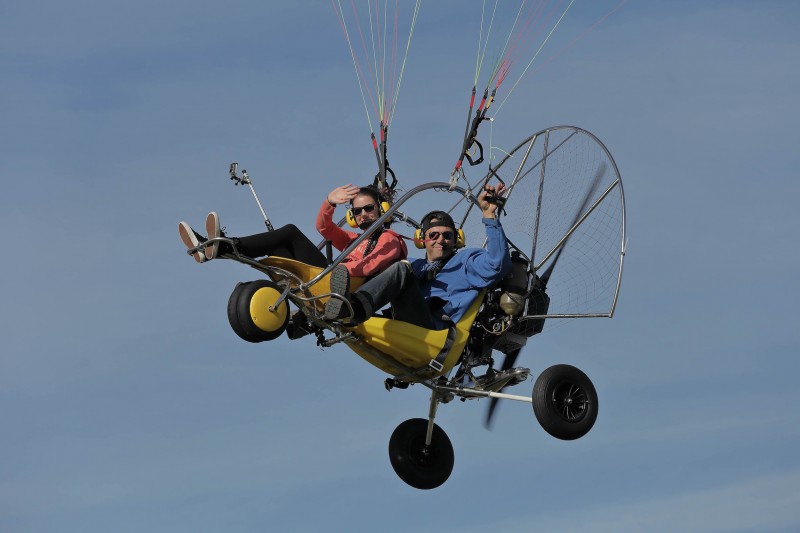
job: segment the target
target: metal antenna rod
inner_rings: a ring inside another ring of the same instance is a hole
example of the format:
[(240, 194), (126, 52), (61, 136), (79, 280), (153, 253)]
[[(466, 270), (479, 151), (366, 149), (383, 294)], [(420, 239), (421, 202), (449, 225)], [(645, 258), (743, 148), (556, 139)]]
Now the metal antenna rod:
[(231, 163), (229, 171), (230, 175), (230, 179), (234, 181), (235, 185), (248, 185), (251, 191), (262, 215), (266, 226), (269, 231), (273, 231), (274, 229), (266, 214), (264, 209), (253, 187), (252, 183), (246, 170), (243, 170), (241, 178), (237, 176), (237, 171), (238, 163)]

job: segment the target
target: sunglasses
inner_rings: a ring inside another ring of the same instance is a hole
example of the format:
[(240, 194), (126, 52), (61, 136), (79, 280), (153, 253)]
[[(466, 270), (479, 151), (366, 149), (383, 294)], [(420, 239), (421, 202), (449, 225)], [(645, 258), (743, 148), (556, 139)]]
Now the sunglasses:
[(437, 240), (441, 236), (445, 240), (452, 240), (454, 236), (454, 231), (448, 231), (440, 232), (436, 231), (432, 231), (428, 233), (428, 240), (433, 241)]
[(362, 207), (356, 207), (352, 208), (353, 217), (354, 216), (359, 216), (362, 212), (362, 211), (366, 213), (371, 213), (374, 209), (375, 211), (376, 205), (374, 204), (369, 204)]

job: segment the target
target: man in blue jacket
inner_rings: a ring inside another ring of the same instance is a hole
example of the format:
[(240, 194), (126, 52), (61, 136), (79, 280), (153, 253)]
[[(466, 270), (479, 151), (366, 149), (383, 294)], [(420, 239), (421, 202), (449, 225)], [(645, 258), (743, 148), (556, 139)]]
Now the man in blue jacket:
[(451, 216), (441, 210), (428, 213), (422, 220), (421, 234), (426, 252), (425, 259), (398, 262), (360, 287), (358, 291), (348, 295), (349, 279), (346, 269), (336, 268), (331, 275), (331, 290), (346, 297), (354, 310), (352, 317), (343, 299), (331, 298), (326, 305), (325, 314), (327, 319), (355, 323), (363, 322), (384, 306), (391, 302), (394, 318), (430, 329), (445, 329), (451, 323), (459, 320), (481, 290), (498, 282), (511, 270), (511, 261), (504, 232), (496, 215), (498, 205), (490, 200), (501, 194), (505, 187), (501, 184), (496, 187), (488, 184), (478, 197), (478, 204), (482, 212), (487, 238), (486, 248), (467, 248), (456, 253), (459, 233)]

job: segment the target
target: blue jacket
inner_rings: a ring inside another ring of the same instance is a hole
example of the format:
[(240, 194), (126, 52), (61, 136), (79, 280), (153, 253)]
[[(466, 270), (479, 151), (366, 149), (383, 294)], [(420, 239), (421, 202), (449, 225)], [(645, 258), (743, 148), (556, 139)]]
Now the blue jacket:
[(467, 248), (459, 251), (447, 261), (443, 268), (437, 273), (434, 279), (428, 281), (426, 273), (430, 270), (438, 267), (438, 262), (429, 263), (425, 258), (412, 261), (412, 268), (419, 281), (419, 285), (426, 300), (435, 297), (446, 301), (442, 311), (456, 323), (462, 317), (481, 289), (491, 286), (500, 281), (511, 269), (512, 265), (504, 232), (498, 219), (484, 219), (482, 221), (486, 227), (487, 241), (487, 248)]

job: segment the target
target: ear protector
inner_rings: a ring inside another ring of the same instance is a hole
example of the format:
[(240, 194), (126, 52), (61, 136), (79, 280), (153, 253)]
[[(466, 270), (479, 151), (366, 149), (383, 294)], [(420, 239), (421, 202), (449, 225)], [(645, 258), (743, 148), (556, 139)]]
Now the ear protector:
[[(390, 209), (390, 204), (382, 199), (376, 188), (372, 186), (368, 186), (360, 188), (359, 194), (365, 194), (374, 198), (379, 211), (379, 216), (380, 216)], [(347, 225), (353, 228), (357, 228), (358, 224), (355, 219), (351, 204), (351, 207), (347, 209), (346, 216)]]
[[(452, 218), (448, 213), (441, 211), (432, 211), (423, 217), (420, 228), (415, 231), (414, 238), (414, 243), (417, 249), (424, 249), (424, 235), (430, 227), (439, 226), (444, 226), (452, 228), (455, 234), (456, 241), (455, 248), (458, 249), (465, 247), (465, 235), (463, 229), (456, 229), (455, 224)], [(435, 224), (432, 223), (433, 220), (437, 220)]]

